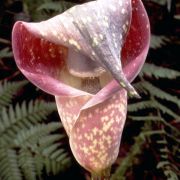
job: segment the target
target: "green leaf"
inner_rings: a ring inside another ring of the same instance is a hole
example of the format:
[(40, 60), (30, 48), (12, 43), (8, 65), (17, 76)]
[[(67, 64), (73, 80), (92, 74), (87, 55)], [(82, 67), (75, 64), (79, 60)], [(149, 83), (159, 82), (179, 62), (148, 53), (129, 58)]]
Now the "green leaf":
[(154, 65), (154, 64), (145, 63), (145, 64), (140, 74), (138, 75), (142, 77), (143, 76), (145, 76), (154, 77), (158, 79), (161, 78), (174, 79), (178, 77), (180, 77), (180, 72), (167, 68)]
[(0, 85), (0, 112), (2, 108), (8, 106), (11, 102), (13, 98), (13, 95), (15, 95), (19, 89), (20, 89), (29, 82), (26, 81), (12, 82), (3, 81), (5, 82), (1, 82)]
[(51, 10), (61, 13), (65, 11), (67, 9), (75, 5), (75, 3), (65, 1), (61, 1), (59, 2), (50, 2), (44, 3), (37, 8), (37, 11), (47, 10)]
[(123, 158), (119, 164), (118, 168), (116, 168), (116, 171), (112, 175), (111, 180), (126, 180), (126, 175), (125, 175), (128, 169), (133, 166), (133, 161), (135, 157), (143, 152), (143, 145), (145, 144), (147, 137), (149, 137), (155, 135), (160, 134), (163, 132), (161, 131), (151, 131), (151, 125), (150, 127), (147, 121), (142, 128), (142, 130), (140, 134), (134, 138), (135, 142), (134, 143), (131, 147), (129, 152), (127, 152), (126, 156)]
[(26, 149), (21, 149), (19, 153), (18, 159), (19, 161), (19, 165), (21, 168), (23, 173), (26, 178), (26, 180), (36, 180), (36, 172), (35, 161), (34, 163), (35, 159), (33, 157), (32, 153)]
[(140, 110), (147, 109), (157, 109), (161, 110), (164, 114), (168, 114), (176, 119), (179, 119), (179, 116), (174, 112), (170, 109), (163, 105), (157, 101), (153, 100), (147, 100), (149, 101), (144, 101), (132, 104), (131, 103), (128, 107), (128, 111), (131, 112), (136, 112)]
[(170, 128), (174, 133), (174, 135), (180, 135), (180, 133), (179, 129), (178, 129), (172, 125), (164, 119), (161, 117), (155, 116), (149, 115), (151, 116), (129, 116), (127, 117), (135, 121), (145, 121), (143, 122), (150, 121), (156, 123), (157, 123), (161, 122), (164, 126)]
[(33, 143), (36, 146), (39, 141), (39, 139), (48, 134), (57, 130), (61, 127), (60, 124), (61, 123), (52, 122), (51, 123), (45, 124), (36, 124), (36, 126), (32, 126), (29, 130), (25, 129), (21, 130), (14, 139), (14, 144), (19, 147), (30, 147)]
[(170, 42), (170, 39), (168, 37), (164, 36), (151, 35), (151, 40), (150, 47), (154, 49), (162, 48), (162, 46), (163, 46)]
[(136, 83), (136, 88), (141, 90), (141, 91), (145, 92), (145, 94), (148, 92), (155, 97), (165, 100), (172, 102), (176, 104), (177, 104), (178, 107), (180, 107), (180, 99), (178, 99), (178, 97), (172, 95), (166, 92), (155, 86), (149, 82), (145, 81), (142, 82), (137, 84)]
[(6, 47), (8, 48), (5, 48), (1, 50), (0, 51), (0, 59), (3, 58), (8, 58), (13, 56), (13, 54), (10, 50), (10, 48)]
[(15, 150), (11, 149), (8, 149), (0, 148), (0, 178), (2, 178), (4, 180), (22, 180), (22, 175), (20, 171), (20, 169), (18, 163), (18, 158)]
[[(1, 135), (0, 141), (2, 145), (7, 145), (12, 144), (12, 142), (15, 136), (23, 129), (26, 131), (34, 125), (45, 120), (47, 116), (53, 112), (56, 108), (55, 103), (46, 103), (42, 101), (30, 101), (27, 105), (24, 101), (21, 106), (17, 103), (14, 110), (12, 106), (11, 105), (8, 109), (3, 107), (2, 112), (0, 118), (0, 124), (1, 122), (0, 131), (0, 137)], [(60, 122), (59, 125), (60, 127)]]

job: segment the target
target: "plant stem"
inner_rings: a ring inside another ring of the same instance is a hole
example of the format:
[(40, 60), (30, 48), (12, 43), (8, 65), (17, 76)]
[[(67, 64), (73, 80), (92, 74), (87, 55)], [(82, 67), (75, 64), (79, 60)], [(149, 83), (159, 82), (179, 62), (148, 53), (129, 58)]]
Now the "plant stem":
[(91, 176), (91, 180), (110, 180), (110, 174), (111, 168), (109, 168), (104, 170), (99, 174), (92, 173)]

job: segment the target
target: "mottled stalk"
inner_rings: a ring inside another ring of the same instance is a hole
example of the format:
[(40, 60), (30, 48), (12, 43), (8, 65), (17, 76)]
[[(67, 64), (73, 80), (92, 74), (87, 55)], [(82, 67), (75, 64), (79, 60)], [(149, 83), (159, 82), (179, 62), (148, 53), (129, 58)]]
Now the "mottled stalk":
[(91, 180), (110, 180), (110, 176), (111, 168), (107, 168), (109, 169), (106, 169), (99, 174), (96, 174), (92, 173), (91, 176)]

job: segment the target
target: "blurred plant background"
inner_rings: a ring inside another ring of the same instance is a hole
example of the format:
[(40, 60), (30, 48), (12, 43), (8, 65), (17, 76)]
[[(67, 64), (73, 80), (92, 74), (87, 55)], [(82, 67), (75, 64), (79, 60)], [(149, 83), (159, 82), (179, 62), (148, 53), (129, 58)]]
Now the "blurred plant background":
[[(76, 4), (85, 2), (85, 0), (70, 1), (52, 0), (1, 0), (0, 3), (0, 180), (18, 180), (77, 179), (81, 180), (88, 179), (88, 173), (81, 169), (74, 159), (70, 150), (67, 136), (59, 119), (53, 97), (42, 92), (27, 81), (19, 71), (14, 63), (11, 46), (11, 33), (13, 25), (17, 20), (32, 21), (37, 21), (44, 20), (57, 14), (61, 13), (70, 7)], [(112, 180), (178, 180), (180, 176), (180, 98), (180, 62), (180, 2), (173, 0), (143, 0), (150, 19), (152, 34), (150, 51), (143, 69), (139, 76), (135, 80), (134, 84), (143, 98), (139, 100), (129, 99), (128, 115), (122, 139), (119, 156), (112, 168)]]

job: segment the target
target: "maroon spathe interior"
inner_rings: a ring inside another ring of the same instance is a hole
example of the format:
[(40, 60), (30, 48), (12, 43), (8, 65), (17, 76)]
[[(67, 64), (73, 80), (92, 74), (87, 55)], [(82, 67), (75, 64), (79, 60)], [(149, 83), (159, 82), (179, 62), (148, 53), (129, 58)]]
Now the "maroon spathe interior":
[[(14, 39), (13, 44), (14, 42), (13, 46), (18, 48), (13, 52), (15, 53), (16, 61), (19, 67), (24, 69), (29, 72), (48, 75), (54, 77), (52, 78), (57, 78), (58, 73), (61, 68), (65, 65), (65, 60), (67, 56), (67, 50), (68, 49), (63, 46), (59, 45), (57, 45), (46, 40), (38, 37), (33, 34), (31, 34), (21, 22), (17, 22), (19, 23), (17, 24), (14, 32), (14, 36), (17, 40)], [(20, 33), (16, 32), (16, 30), (22, 32)]]
[(143, 65), (146, 58), (149, 47), (150, 39), (150, 29), (149, 20), (147, 14), (141, 1), (137, 0), (132, 0), (132, 8), (133, 6), (132, 13), (132, 19), (131, 26), (121, 53), (122, 57), (122, 62), (124, 69), (123, 69), (125, 74), (129, 81), (131, 81), (136, 77)]
[(127, 36), (127, 38), (123, 47), (122, 52), (122, 62), (124, 65), (124, 66), (126, 65), (135, 59), (149, 43), (149, 24), (146, 13), (143, 8), (139, 6), (138, 9), (133, 8), (132, 17), (131, 27)]

